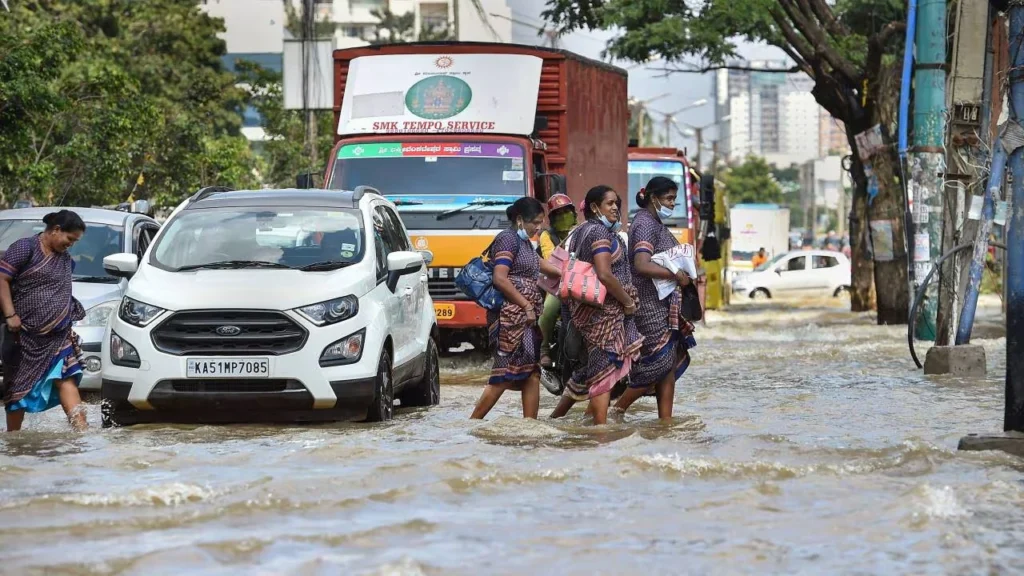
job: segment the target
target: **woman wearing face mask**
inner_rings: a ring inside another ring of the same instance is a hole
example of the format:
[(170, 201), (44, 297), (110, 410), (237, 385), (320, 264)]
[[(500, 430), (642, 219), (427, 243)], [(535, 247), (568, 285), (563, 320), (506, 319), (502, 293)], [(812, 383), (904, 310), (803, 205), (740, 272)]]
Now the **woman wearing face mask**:
[(72, 277), (74, 262), (68, 251), (82, 236), (87, 226), (75, 212), (61, 209), (42, 218), (47, 228), (39, 235), (14, 241), (0, 260), (0, 306), (4, 315), (9, 337), (17, 338), (17, 346), (3, 358), (4, 380), (6, 391), (4, 399), (8, 432), (20, 430), (26, 412), (42, 412), (61, 404), (72, 424), (78, 431), (87, 427), (78, 387), (82, 374), (79, 339), (72, 329), (73, 323), (85, 317), (83, 306), (72, 296)]
[[(659, 419), (670, 419), (672, 414), (675, 384), (689, 365), (689, 357), (685, 341), (694, 328), (680, 313), (681, 308), (682, 288), (692, 282), (685, 272), (674, 274), (668, 269), (652, 262), (652, 255), (671, 249), (679, 244), (675, 237), (663, 222), (673, 214), (679, 187), (672, 179), (659, 176), (651, 179), (635, 198), (640, 209), (631, 222), (629, 238), (629, 250), (636, 289), (639, 295), (639, 310), (636, 316), (636, 324), (644, 339), (641, 358), (632, 368), (629, 387), (617, 401), (615, 407), (623, 411), (644, 394), (653, 393), (657, 395)], [(664, 299), (659, 299), (654, 279), (675, 280), (679, 285), (672, 294)]]
[[(550, 227), (540, 233), (539, 246), (541, 258), (546, 261), (558, 246), (564, 242), (577, 223), (576, 210), (572, 200), (566, 194), (555, 194), (548, 200), (547, 207)], [(540, 363), (543, 368), (551, 368), (550, 343), (560, 311), (561, 301), (555, 296), (549, 294), (545, 296), (543, 312), (539, 322), (543, 337), (541, 345), (541, 356)]]
[(629, 373), (631, 365), (639, 356), (642, 338), (636, 329), (632, 317), (637, 308), (635, 290), (632, 285), (626, 250), (618, 235), (621, 202), (614, 190), (607, 186), (596, 186), (587, 193), (584, 213), (587, 221), (574, 232), (568, 248), (580, 261), (592, 264), (599, 279), (608, 291), (603, 307), (596, 307), (574, 301), (568, 303), (573, 325), (583, 337), (587, 358), (586, 364), (577, 369), (567, 383), (562, 397), (551, 417), (563, 417), (576, 402), (590, 399), (590, 411), (596, 424), (604, 424), (607, 419), (611, 391), (615, 384)]
[(488, 252), (490, 260), (494, 265), (493, 284), (504, 295), (504, 302), (500, 309), (488, 311), (489, 344), (493, 355), (493, 365), (490, 378), (472, 414), (471, 419), (483, 419), (506, 390), (518, 390), (522, 392), (523, 413), (525, 418), (536, 418), (539, 407), (539, 352), (541, 336), (537, 323), (538, 314), (543, 304), (542, 292), (537, 284), (540, 273), (557, 278), (561, 275), (560, 271), (546, 261), (540, 259), (530, 240), (544, 223), (544, 206), (535, 198), (525, 197), (519, 199), (505, 211), (513, 226), (497, 234)]

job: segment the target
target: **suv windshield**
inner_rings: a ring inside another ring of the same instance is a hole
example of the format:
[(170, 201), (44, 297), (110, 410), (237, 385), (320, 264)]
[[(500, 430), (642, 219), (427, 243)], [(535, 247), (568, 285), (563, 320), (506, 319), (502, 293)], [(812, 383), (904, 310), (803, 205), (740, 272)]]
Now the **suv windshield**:
[(328, 270), (341, 268), (362, 260), (365, 245), (361, 214), (353, 209), (306, 208), (302, 209), (268, 208), (213, 208), (182, 211), (170, 222), (151, 252), (151, 264), (167, 271), (179, 271), (205, 268), (214, 269), (247, 268), (291, 268), (313, 270)]
[[(667, 177), (676, 182), (679, 187), (675, 207), (672, 218), (666, 220), (665, 224), (684, 228), (689, 226), (689, 216), (687, 198), (687, 183), (685, 165), (679, 161), (628, 160), (628, 190), (631, 197), (647, 184), (649, 180), (657, 176)], [(634, 204), (631, 208), (631, 214), (635, 214), (638, 209)]]
[[(108, 275), (103, 268), (103, 259), (108, 255), (123, 252), (123, 227), (85, 221), (86, 230), (81, 239), (70, 248), (69, 252), (75, 263), (73, 278), (77, 280), (88, 280), (113, 283), (118, 282), (118, 278)], [(0, 220), (0, 253), (5, 252), (11, 244), (19, 239), (36, 235), (44, 231), (46, 225), (38, 220)]]

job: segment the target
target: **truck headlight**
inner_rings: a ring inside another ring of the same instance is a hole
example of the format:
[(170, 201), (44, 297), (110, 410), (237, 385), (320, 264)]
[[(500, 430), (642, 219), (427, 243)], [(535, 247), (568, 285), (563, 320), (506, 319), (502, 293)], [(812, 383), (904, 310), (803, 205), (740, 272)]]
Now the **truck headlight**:
[(119, 303), (116, 299), (95, 305), (87, 310), (84, 318), (76, 322), (74, 326), (83, 328), (90, 327), (105, 328), (111, 316), (117, 308)]
[(119, 308), (119, 318), (123, 321), (137, 327), (145, 327), (165, 310), (158, 307), (143, 303), (128, 297), (124, 297)]
[(298, 308), (295, 311), (317, 326), (324, 326), (336, 323), (350, 318), (356, 315), (358, 311), (358, 298), (352, 295)]

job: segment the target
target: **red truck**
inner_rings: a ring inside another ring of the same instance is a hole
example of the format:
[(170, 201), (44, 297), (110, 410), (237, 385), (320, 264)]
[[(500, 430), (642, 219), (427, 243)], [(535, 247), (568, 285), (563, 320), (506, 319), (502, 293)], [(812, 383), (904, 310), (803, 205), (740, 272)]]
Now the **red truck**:
[(626, 204), (628, 127), (627, 74), (624, 70), (565, 51), (528, 46), (488, 43), (412, 43), (347, 49), (334, 51), (334, 109), (338, 136), (326, 169), (325, 188), (346, 190), (362, 184), (377, 188), (397, 205), (414, 249), (431, 251), (428, 285), (442, 337), (441, 350), (468, 341), (478, 348), (486, 345), (486, 312), (455, 289), (454, 279), (463, 265), (486, 249), (498, 231), (509, 226), (504, 210), (519, 197), (532, 196), (544, 202), (552, 193), (565, 192), (578, 204), (592, 185), (607, 184), (620, 191)]

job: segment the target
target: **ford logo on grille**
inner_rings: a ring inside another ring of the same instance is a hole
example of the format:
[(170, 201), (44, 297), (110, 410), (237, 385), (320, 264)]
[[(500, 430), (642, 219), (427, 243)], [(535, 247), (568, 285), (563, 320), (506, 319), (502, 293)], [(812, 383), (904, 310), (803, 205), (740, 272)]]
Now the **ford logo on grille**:
[(239, 335), (242, 331), (240, 327), (229, 325), (217, 327), (215, 331), (218, 335), (225, 336), (235, 336)]

